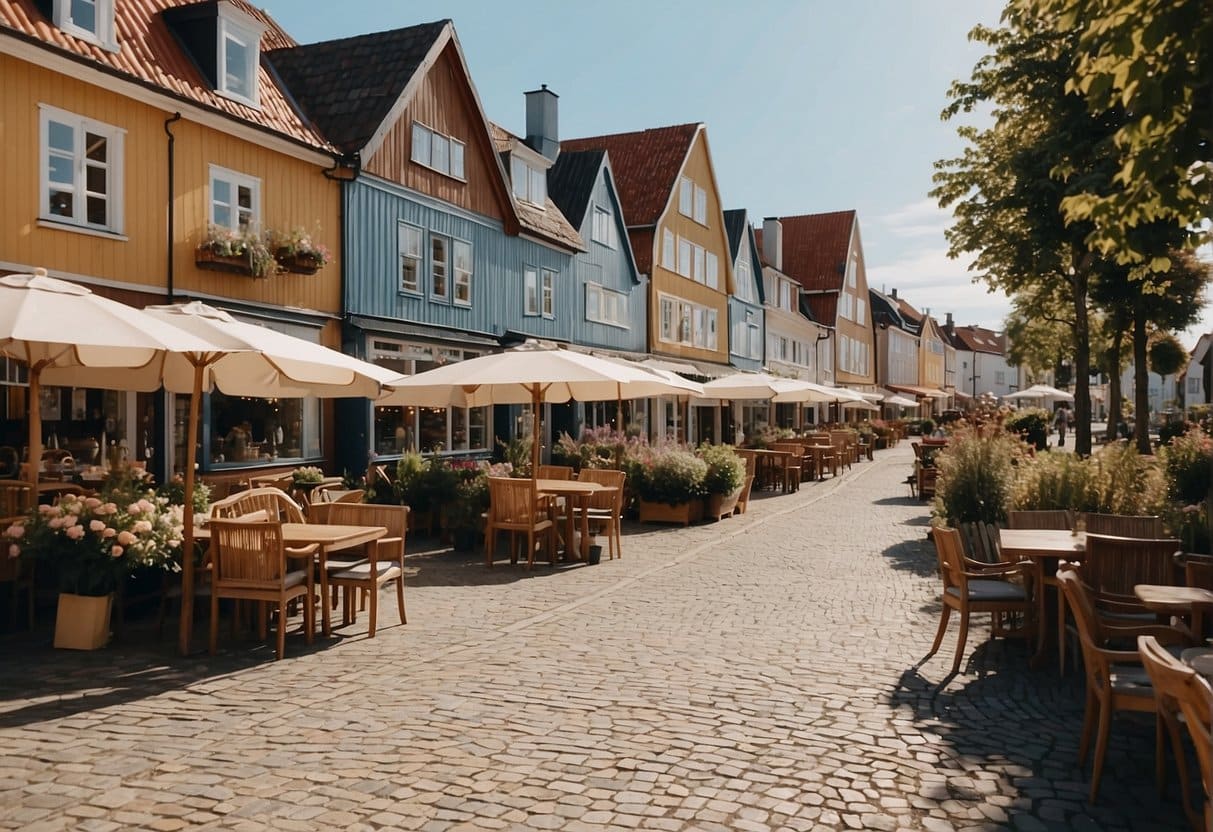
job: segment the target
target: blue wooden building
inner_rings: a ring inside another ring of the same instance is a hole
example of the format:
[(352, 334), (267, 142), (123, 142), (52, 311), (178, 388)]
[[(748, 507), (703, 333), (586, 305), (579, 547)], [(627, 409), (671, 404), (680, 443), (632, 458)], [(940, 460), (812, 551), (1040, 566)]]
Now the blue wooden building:
[(723, 211), (725, 227), (734, 269), (734, 290), (728, 300), (729, 332), (729, 363), (738, 369), (758, 371), (764, 367), (765, 325), (764, 298), (761, 261), (753, 227), (744, 208)]

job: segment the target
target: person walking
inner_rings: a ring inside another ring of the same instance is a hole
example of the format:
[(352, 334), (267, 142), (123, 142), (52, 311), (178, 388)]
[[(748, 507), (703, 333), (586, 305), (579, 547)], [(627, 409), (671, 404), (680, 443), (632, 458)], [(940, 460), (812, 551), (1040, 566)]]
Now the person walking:
[(1066, 430), (1069, 425), (1070, 420), (1068, 408), (1063, 404), (1058, 409), (1055, 414), (1054, 421), (1054, 425), (1058, 433), (1058, 438), (1057, 447), (1064, 447), (1065, 443)]

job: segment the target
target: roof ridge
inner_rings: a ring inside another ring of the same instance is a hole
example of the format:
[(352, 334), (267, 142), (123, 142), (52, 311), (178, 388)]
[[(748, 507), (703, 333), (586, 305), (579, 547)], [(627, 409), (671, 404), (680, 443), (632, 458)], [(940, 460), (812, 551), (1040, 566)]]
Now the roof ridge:
[(576, 142), (585, 142), (603, 139), (638, 135), (691, 128), (698, 129), (705, 124), (701, 121), (647, 128), (639, 130), (624, 131), (590, 136), (569, 138), (561, 141)]
[(444, 18), (438, 20), (380, 31), (364, 33), (303, 44), (297, 43), (293, 46), (267, 51), (267, 54), (295, 49), (306, 49), (314, 47), (329, 46), (355, 42), (361, 42), (409, 31), (440, 25), (454, 24), (451, 18)]

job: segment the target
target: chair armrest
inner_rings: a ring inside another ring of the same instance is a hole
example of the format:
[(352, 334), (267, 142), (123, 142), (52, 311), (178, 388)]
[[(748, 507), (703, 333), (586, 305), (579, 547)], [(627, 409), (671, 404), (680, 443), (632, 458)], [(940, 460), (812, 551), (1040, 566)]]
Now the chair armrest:
[(1182, 625), (1111, 625), (1105, 623), (1102, 627), (1105, 634), (1110, 638), (1133, 638), (1144, 635), (1154, 636), (1162, 645), (1177, 644), (1194, 645), (1197, 640), (1188, 628)]
[(381, 547), (393, 546), (402, 546), (403, 542), (403, 538), (399, 537), (386, 537), (375, 540), (368, 553), (371, 563), (376, 563), (379, 559), (379, 551)]
[(984, 579), (994, 575), (1002, 577), (1019, 574), (1027, 574), (1021, 562), (1013, 563), (982, 564), (970, 561), (964, 565), (969, 566), (976, 565), (982, 567), (974, 570), (966, 569), (963, 574), (969, 579)]
[(285, 547), (284, 552), (287, 559), (292, 559), (312, 558), (319, 549), (319, 544), (312, 543), (306, 546), (297, 548)]
[(1099, 655), (1108, 662), (1126, 664), (1142, 664), (1141, 655), (1135, 650), (1128, 651), (1122, 650), (1115, 650), (1099, 647), (1094, 648)]

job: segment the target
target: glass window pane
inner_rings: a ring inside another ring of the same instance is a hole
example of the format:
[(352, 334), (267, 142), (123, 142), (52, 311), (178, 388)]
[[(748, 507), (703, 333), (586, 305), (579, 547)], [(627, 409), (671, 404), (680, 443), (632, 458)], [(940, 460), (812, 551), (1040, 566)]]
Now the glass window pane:
[(432, 138), (431, 166), (440, 172), (447, 173), (449, 170), (449, 142), (447, 138), (439, 134), (434, 134)]
[(527, 199), (528, 175), (528, 167), (522, 160), (516, 157), (511, 157), (511, 177), (514, 196), (520, 199)]
[(450, 174), (460, 178), (464, 178), (464, 145), (457, 141), (451, 139), (450, 146)]
[(414, 122), (412, 129), (412, 136), (411, 159), (416, 162), (426, 165), (430, 164), (431, 132), (421, 124)]
[(213, 205), (212, 221), (214, 225), (228, 228), (232, 228), (232, 213), (229, 207), (218, 204)]
[(529, 168), (530, 182), (530, 200), (536, 204), (543, 205), (546, 201), (546, 173), (534, 168)]
[(93, 33), (97, 34), (97, 28), (95, 0), (72, 0), (70, 11), (71, 20), (74, 25)]
[(251, 187), (244, 185), (237, 187), (237, 200), (238, 204), (241, 208), (250, 209), (253, 207), (253, 191)]
[(250, 51), (248, 46), (229, 35), (225, 39), (224, 90), (230, 93), (251, 98), (252, 88), (250, 74)]
[(471, 247), (469, 243), (457, 241), (454, 244), (455, 269), (470, 272), (472, 268), (471, 263)]
[(227, 205), (231, 205), (231, 187), (230, 183), (224, 180), (216, 178), (212, 180), (212, 198), (213, 202)]
[(89, 165), (86, 168), (86, 191), (96, 194), (107, 194), (107, 170), (103, 167)]
[(433, 283), (432, 290), (433, 294), (442, 297), (446, 297), (448, 292), (447, 282), (448, 274), (448, 244), (446, 238), (435, 236), (431, 236), (431, 256)]
[(87, 211), (87, 220), (90, 224), (101, 225), (107, 225), (107, 200), (103, 197), (88, 196), (86, 201)]
[(75, 149), (74, 130), (71, 126), (51, 120), (48, 124), (48, 144), (51, 148), (73, 153)]
[(85, 150), (87, 158), (93, 161), (104, 162), (107, 160), (107, 141), (105, 137), (90, 132), (86, 132)]
[(73, 184), (74, 170), (74, 160), (69, 157), (51, 155), (48, 159), (48, 169), (49, 180), (54, 183), (69, 185)]
[(52, 189), (49, 194), (49, 212), (53, 215), (71, 217), (74, 215), (73, 203), (73, 194), (69, 191)]

